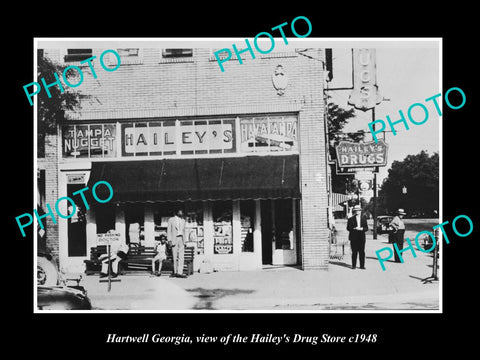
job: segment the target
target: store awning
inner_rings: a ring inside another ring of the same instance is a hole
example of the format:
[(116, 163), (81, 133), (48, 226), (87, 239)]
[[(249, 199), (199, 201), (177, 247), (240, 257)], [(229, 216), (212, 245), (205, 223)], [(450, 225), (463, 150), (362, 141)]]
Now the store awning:
[[(299, 183), (298, 156), (289, 156), (253, 156), (229, 158), (176, 159), (133, 161), (93, 162), (89, 181), (87, 186), (91, 189), (94, 184), (101, 180), (107, 181), (113, 188), (114, 194), (111, 202), (150, 202), (175, 201), (261, 199), (284, 198), (300, 198)], [(97, 196), (102, 199), (108, 198), (109, 193), (106, 186), (98, 186), (96, 190)]]

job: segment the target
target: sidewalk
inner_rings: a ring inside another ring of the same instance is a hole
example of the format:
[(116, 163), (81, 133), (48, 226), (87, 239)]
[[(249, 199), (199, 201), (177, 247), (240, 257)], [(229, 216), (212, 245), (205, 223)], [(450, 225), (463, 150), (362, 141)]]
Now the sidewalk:
[[(385, 234), (379, 235), (377, 240), (373, 240), (371, 231), (367, 235), (365, 270), (359, 269), (352, 270), (349, 245), (345, 245), (346, 253), (342, 260), (332, 260), (328, 271), (303, 271), (296, 267), (270, 267), (256, 271), (228, 272), (217, 272), (209, 274), (196, 273), (186, 279), (164, 277), (156, 278), (145, 274), (121, 276), (122, 283), (112, 283), (112, 291), (107, 293), (107, 283), (98, 283), (98, 276), (87, 276), (83, 281), (94, 307), (103, 309), (166, 310), (362, 310), (439, 310), (439, 282), (424, 283), (420, 280), (431, 276), (433, 259), (432, 255), (416, 251), (417, 256), (415, 259), (410, 251), (403, 253), (405, 263), (384, 262), (387, 270), (383, 271), (375, 254), (376, 250), (385, 247), (391, 247)], [(342, 228), (342, 223), (339, 227), (338, 239), (346, 239), (347, 234)]]

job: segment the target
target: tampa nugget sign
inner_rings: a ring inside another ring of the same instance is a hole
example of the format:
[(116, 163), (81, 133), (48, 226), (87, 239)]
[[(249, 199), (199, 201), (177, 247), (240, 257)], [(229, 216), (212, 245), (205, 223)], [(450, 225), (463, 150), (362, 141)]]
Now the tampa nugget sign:
[(386, 166), (388, 146), (383, 140), (379, 140), (378, 143), (373, 142), (363, 143), (358, 143), (346, 141), (341, 141), (336, 148), (338, 167), (363, 167), (382, 166)]

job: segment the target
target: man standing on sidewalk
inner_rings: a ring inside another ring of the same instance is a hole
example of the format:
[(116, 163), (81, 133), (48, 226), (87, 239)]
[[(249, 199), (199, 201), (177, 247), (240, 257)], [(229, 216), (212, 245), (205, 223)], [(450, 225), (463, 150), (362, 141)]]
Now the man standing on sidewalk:
[(347, 229), (349, 232), (349, 239), (351, 243), (352, 257), (352, 269), (356, 269), (357, 255), (358, 253), (360, 264), (360, 269), (365, 269), (365, 246), (366, 238), (365, 233), (368, 229), (367, 218), (361, 212), (361, 208), (358, 204), (353, 207), (353, 216), (348, 219), (347, 224)]
[(397, 263), (401, 263), (400, 258), (395, 248), (395, 244), (397, 244), (398, 249), (402, 251), (404, 242), (405, 225), (402, 218), (406, 215), (405, 210), (401, 208), (397, 210), (396, 215), (392, 220), (389, 225), (392, 232), (393, 244), (393, 249), (395, 261)]
[(169, 218), (167, 228), (167, 240), (171, 243), (172, 247), (173, 263), (173, 268), (174, 266), (172, 277), (179, 277), (184, 278), (187, 276), (183, 274), (184, 260), (184, 248), (185, 226), (185, 221), (183, 218), (183, 211), (180, 209), (178, 209), (173, 217)]

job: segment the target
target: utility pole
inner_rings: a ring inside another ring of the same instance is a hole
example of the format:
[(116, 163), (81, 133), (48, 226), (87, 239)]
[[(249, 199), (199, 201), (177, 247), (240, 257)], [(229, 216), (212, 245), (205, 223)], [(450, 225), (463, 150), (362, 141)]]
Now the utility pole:
[[(377, 238), (377, 216), (376, 212), (377, 202), (377, 171), (378, 167), (376, 167), (373, 172), (373, 225), (373, 239), (376, 240)], [(374, 133), (375, 131), (375, 107), (373, 107), (372, 110), (372, 122), (373, 122), (372, 126)]]

